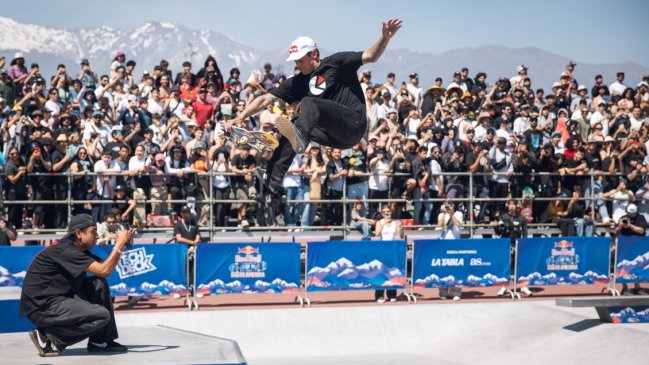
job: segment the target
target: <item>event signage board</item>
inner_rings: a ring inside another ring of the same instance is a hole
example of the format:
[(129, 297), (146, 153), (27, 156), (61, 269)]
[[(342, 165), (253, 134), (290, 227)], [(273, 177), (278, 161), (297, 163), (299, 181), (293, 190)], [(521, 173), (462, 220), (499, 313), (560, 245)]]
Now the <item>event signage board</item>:
[(10, 246), (0, 246), (0, 287), (11, 286), (22, 286), (25, 275), (33, 258), (42, 250), (47, 247), (39, 246), (18, 246), (14, 247)]
[(300, 243), (288, 243), (274, 242), (270, 243), (202, 243), (198, 245), (196, 256), (196, 277), (197, 293), (201, 294), (262, 293), (298, 293), (300, 284)]
[(508, 284), (510, 276), (510, 239), (438, 239), (436, 240), (415, 240), (413, 258), (413, 282), (415, 288), (481, 287)]
[[(181, 244), (135, 244), (131, 250), (124, 250), (116, 268), (107, 279), (110, 287), (111, 294), (115, 296), (132, 295), (156, 295), (185, 294), (187, 290), (187, 280), (185, 271), (187, 252), (187, 245)], [(112, 250), (112, 245), (96, 246), (92, 253), (102, 258), (107, 258)]]
[(308, 242), (307, 247), (307, 262), (306, 291), (360, 290), (379, 289), (396, 289), (405, 288), (407, 279), (406, 268), (406, 242), (401, 240), (394, 241), (338, 241)]
[(615, 283), (645, 283), (649, 282), (649, 237), (643, 236), (637, 236), (619, 236), (617, 239), (617, 255), (615, 275)]
[(555, 285), (586, 285), (609, 282), (610, 248), (611, 239), (607, 237), (548, 237), (546, 238), (523, 238), (518, 240), (517, 273), (517, 282), (522, 285), (536, 286)]

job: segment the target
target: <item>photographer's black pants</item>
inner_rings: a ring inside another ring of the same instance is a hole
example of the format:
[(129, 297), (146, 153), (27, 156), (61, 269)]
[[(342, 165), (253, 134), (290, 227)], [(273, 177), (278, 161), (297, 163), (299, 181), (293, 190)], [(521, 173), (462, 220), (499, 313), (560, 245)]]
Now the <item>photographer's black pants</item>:
[(118, 335), (108, 283), (104, 278), (93, 276), (86, 279), (81, 288), (72, 298), (62, 297), (53, 299), (48, 307), (40, 311), (33, 312), (28, 316), (29, 320), (37, 326), (39, 331), (45, 335), (61, 351), (67, 347), (88, 338), (95, 343), (101, 343), (117, 339)]
[[(306, 97), (301, 100), (300, 116), (293, 121), (295, 126), (307, 140), (314, 141), (322, 145), (334, 148), (347, 149), (357, 144), (366, 132), (367, 124), (365, 113), (348, 107), (330, 100), (311, 97)], [(280, 136), (279, 146), (275, 149), (267, 167), (267, 174), (268, 184), (278, 190), (284, 177), (296, 153), (286, 137)]]

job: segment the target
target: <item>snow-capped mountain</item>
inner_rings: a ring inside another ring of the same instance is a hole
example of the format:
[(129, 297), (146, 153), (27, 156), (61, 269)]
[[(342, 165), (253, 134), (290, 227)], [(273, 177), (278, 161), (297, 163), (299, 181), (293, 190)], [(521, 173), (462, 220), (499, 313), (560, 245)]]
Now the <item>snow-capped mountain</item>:
[(639, 280), (644, 281), (649, 280), (649, 252), (647, 252), (642, 255), (638, 255), (637, 257), (632, 260), (621, 260), (617, 265), (617, 278), (620, 279), (635, 280)]
[(526, 276), (521, 276), (517, 279), (519, 284), (528, 285), (566, 285), (585, 284), (604, 283), (608, 283), (609, 279), (608, 275), (604, 274), (599, 274), (592, 271), (588, 271), (582, 275), (582, 274), (571, 272), (563, 276), (559, 276), (554, 272), (544, 275), (538, 272), (532, 273)]
[(334, 262), (330, 262), (326, 267), (314, 267), (310, 269), (307, 274), (307, 291), (325, 290), (328, 288), (336, 288), (341, 290), (354, 289), (365, 289), (375, 287), (400, 287), (405, 285), (406, 279), (405, 271), (395, 267), (386, 267), (380, 260), (375, 260), (357, 265), (343, 257)]
[[(33, 62), (39, 63), (43, 74), (47, 80), (59, 63), (67, 64), (69, 74), (77, 75), (80, 59), (88, 58), (94, 71), (104, 75), (117, 50), (123, 50), (128, 58), (137, 61), (136, 74), (140, 76), (143, 70), (150, 70), (163, 59), (169, 61), (171, 70), (175, 73), (181, 70), (181, 63), (187, 60), (191, 61), (195, 72), (199, 70), (207, 56), (211, 54), (217, 59), (220, 68), (226, 79), (230, 69), (236, 66), (241, 68), (243, 80), (255, 69), (261, 69), (264, 62), (270, 62), (276, 72), (292, 72), (294, 64), (285, 62), (288, 44), (292, 39), (287, 39), (287, 49), (263, 49), (261, 44), (246, 45), (236, 41), (224, 34), (211, 30), (195, 30), (178, 24), (150, 21), (132, 29), (114, 29), (108, 26), (78, 29), (53, 28), (19, 23), (10, 18), (0, 16), (0, 56), (5, 56), (9, 63), (16, 51), (25, 53), (27, 66)], [(373, 81), (383, 83), (388, 72), (396, 73), (398, 81), (406, 81), (409, 73), (416, 72), (420, 74), (420, 86), (426, 88), (432, 84), (435, 77), (443, 77), (445, 85), (450, 83), (452, 73), (465, 66), (469, 68), (471, 77), (481, 70), (487, 73), (489, 83), (493, 83), (499, 76), (510, 77), (516, 75), (516, 66), (522, 64), (530, 68), (529, 73), (535, 87), (549, 88), (557, 79), (569, 60), (570, 55), (561, 56), (534, 47), (512, 48), (491, 45), (475, 48), (456, 49), (439, 54), (415, 52), (404, 49), (389, 48), (378, 63), (367, 66), (374, 73)], [(614, 81), (617, 70), (626, 72), (626, 84), (635, 87), (644, 74), (649, 74), (649, 67), (630, 62), (614, 64), (587, 64), (575, 59), (578, 63), (574, 75), (581, 84), (592, 85), (595, 74), (602, 74), (608, 84)], [(321, 52), (325, 57), (335, 45), (325, 45)]]

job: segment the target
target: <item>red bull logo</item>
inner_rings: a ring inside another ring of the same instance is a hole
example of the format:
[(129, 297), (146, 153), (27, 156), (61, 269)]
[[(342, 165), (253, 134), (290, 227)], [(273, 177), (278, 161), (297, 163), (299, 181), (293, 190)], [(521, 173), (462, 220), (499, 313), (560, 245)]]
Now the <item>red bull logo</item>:
[(292, 44), (289, 51), (290, 53), (294, 53), (298, 52), (298, 46), (294, 44)]
[(565, 240), (563, 240), (555, 243), (555, 247), (565, 249), (574, 247), (573, 246), (572, 242)]
[(249, 245), (238, 249), (238, 254), (252, 255), (253, 254), (259, 254), (259, 249)]

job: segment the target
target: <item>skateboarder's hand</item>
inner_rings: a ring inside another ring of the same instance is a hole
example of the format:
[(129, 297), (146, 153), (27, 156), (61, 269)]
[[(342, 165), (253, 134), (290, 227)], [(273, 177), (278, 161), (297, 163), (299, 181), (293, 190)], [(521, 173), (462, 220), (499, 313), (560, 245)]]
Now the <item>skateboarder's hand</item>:
[(234, 118), (223, 122), (223, 128), (225, 132), (230, 133), (232, 132), (232, 126), (236, 124), (238, 125), (239, 124), (234, 122), (238, 120), (238, 118)]
[(383, 22), (382, 30), (383, 36), (389, 39), (392, 38), (401, 27), (402, 25), (402, 20), (398, 19), (391, 19), (386, 22)]

